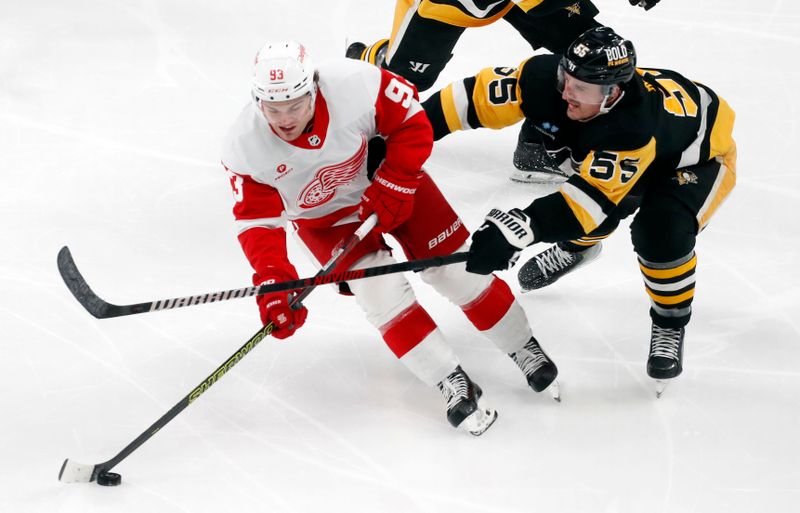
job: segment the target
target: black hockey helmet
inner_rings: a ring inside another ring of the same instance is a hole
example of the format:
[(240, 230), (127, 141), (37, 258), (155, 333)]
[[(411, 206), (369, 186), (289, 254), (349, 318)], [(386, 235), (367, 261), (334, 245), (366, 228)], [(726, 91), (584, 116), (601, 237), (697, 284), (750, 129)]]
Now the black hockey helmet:
[(577, 79), (589, 83), (603, 85), (610, 85), (628, 82), (634, 76), (636, 63), (636, 54), (633, 44), (628, 40), (622, 38), (609, 27), (596, 27), (586, 31), (572, 42), (560, 62), (560, 68)]

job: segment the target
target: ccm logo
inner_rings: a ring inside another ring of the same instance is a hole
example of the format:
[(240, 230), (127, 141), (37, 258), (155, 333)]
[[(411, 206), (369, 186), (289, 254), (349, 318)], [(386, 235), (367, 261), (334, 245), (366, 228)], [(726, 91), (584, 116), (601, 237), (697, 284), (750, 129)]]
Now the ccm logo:
[(429, 240), (428, 245), (429, 249), (431, 249), (445, 241), (449, 237), (463, 224), (460, 218), (457, 218), (455, 222), (449, 227), (440, 233), (433, 239)]

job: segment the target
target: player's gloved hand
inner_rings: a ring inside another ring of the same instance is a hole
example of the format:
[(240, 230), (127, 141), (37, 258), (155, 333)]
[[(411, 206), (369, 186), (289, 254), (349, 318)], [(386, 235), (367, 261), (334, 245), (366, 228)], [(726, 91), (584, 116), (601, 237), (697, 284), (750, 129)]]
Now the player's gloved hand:
[(629, 0), (629, 3), (634, 6), (638, 6), (643, 7), (647, 11), (654, 7), (661, 0)]
[[(298, 309), (293, 309), (290, 305), (292, 294), (288, 292), (285, 291), (276, 293), (261, 295), (256, 298), (262, 322), (265, 325), (271, 322), (274, 326), (271, 335), (279, 339), (284, 339), (294, 334), (295, 331), (303, 325), (306, 319), (308, 312), (305, 306), (302, 306)], [(274, 282), (272, 279), (264, 283)]]
[(492, 209), (486, 217), (484, 223), (472, 236), (472, 242), (470, 248), (470, 255), (466, 263), (466, 270), (473, 273), (487, 275), (494, 271), (509, 269), (516, 263), (521, 250), (535, 242), (535, 235), (531, 226), (530, 217), (522, 211), (516, 208), (507, 212), (497, 209)]
[(359, 211), (359, 217), (363, 222), (372, 212), (378, 216), (378, 226), (381, 231), (388, 232), (399, 226), (409, 218), (413, 210), (414, 195), (419, 183), (419, 175), (412, 177), (400, 176), (383, 166), (376, 173), (371, 184), (362, 195)]

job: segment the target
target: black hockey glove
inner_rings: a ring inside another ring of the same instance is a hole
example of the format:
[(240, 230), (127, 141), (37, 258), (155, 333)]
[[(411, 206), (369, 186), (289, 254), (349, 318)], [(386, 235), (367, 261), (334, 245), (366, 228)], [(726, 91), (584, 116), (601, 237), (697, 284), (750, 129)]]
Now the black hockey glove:
[(535, 242), (535, 237), (529, 216), (522, 211), (516, 208), (507, 212), (497, 209), (492, 209), (486, 217), (483, 225), (473, 234), (469, 257), (466, 263), (466, 270), (473, 273), (485, 275), (497, 270), (510, 269), (515, 263), (519, 256), (521, 250)]
[(634, 6), (638, 6), (643, 7), (647, 11), (654, 7), (661, 0), (629, 0), (629, 3)]

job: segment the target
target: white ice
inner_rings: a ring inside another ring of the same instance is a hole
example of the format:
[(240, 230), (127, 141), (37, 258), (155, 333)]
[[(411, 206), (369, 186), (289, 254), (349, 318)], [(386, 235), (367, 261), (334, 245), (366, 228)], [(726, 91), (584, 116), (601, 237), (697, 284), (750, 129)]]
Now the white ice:
[[(318, 61), (342, 55), (346, 38), (372, 41), (390, 31), (394, 1), (156, 0), (2, 0), (0, 11), (0, 395), (0, 512), (510, 512), (795, 512), (800, 502), (800, 230), (797, 222), (800, 197), (798, 85), (800, 81), (800, 5), (786, 0), (666, 0), (648, 13), (621, 0), (597, 0), (602, 20), (636, 42), (641, 65), (676, 69), (715, 88), (737, 111), (739, 185), (698, 242), (698, 283), (694, 317), (687, 332), (684, 374), (657, 401), (645, 368), (649, 334), (648, 304), (625, 225), (607, 242), (601, 259), (555, 286), (520, 297), (537, 335), (561, 368), (562, 404), (528, 390), (514, 364), (471, 328), (459, 311), (411, 277), (420, 296), (500, 415), (495, 425), (479, 439), (449, 427), (439, 393), (415, 380), (393, 357), (350, 300), (325, 287), (310, 295), (308, 324), (291, 340), (264, 342), (204, 396), (114, 469), (124, 476), (120, 488), (60, 483), (55, 479), (64, 457), (91, 464), (113, 456), (182, 397), (259, 328), (252, 299), (100, 321), (87, 314), (70, 295), (56, 271), (55, 253), (66, 244), (96, 292), (112, 302), (130, 303), (247, 286), (251, 274), (232, 231), (230, 189), (218, 162), (221, 138), (249, 95), (250, 65), (263, 40), (293, 37), (304, 41)], [(457, 134), (437, 145), (427, 167), (472, 230), (491, 207), (522, 206), (548, 189), (508, 181), (517, 129)], [(531, 51), (509, 26), (467, 30), (438, 86), (491, 65), (515, 65)], [(314, 271), (294, 244), (290, 252), (304, 276)], [(515, 271), (503, 273), (517, 291)]]

